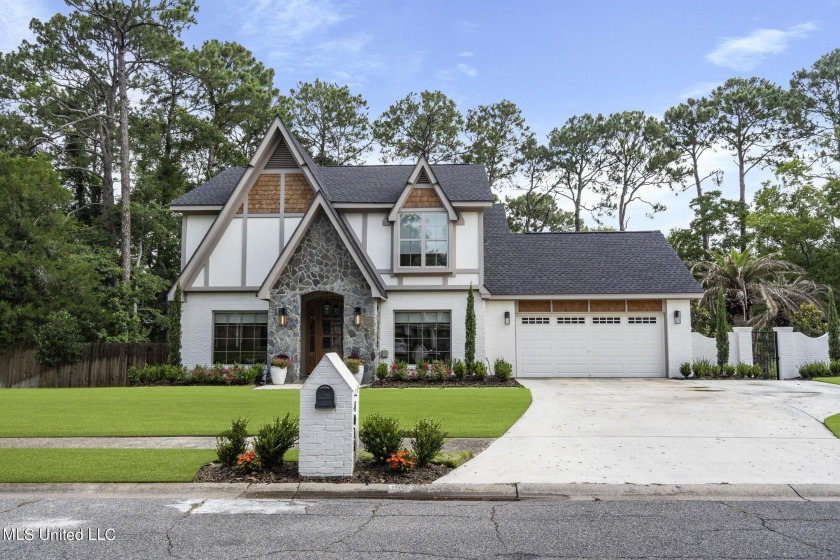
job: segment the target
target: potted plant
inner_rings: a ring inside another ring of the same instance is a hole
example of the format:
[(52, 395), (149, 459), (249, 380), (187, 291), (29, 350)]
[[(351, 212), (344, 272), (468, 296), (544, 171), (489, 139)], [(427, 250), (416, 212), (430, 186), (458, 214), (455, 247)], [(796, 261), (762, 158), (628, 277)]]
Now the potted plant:
[(282, 354), (278, 354), (271, 360), (270, 369), (270, 375), (272, 384), (281, 385), (285, 383), (288, 367), (292, 362), (288, 355)]
[(364, 371), (363, 367), (364, 363), (360, 356), (356, 354), (352, 354), (343, 360), (345, 364), (353, 376), (360, 385), (363, 379)]

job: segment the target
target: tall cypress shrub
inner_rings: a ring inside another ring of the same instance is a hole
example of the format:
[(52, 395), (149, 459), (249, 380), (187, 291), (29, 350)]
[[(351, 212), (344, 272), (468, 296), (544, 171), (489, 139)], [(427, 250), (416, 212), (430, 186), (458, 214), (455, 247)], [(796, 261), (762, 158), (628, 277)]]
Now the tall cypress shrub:
[(717, 352), (717, 363), (721, 368), (728, 363), (730, 350), (728, 333), (730, 329), (723, 290), (718, 290), (716, 301), (715, 322), (715, 333)]
[(465, 324), (465, 333), (466, 337), (465, 346), (465, 362), (469, 372), (472, 373), (474, 368), (475, 354), (476, 326), (476, 320), (474, 306), (474, 297), (472, 284), (470, 284), (468, 294)]
[(182, 290), (178, 282), (173, 300), (169, 308), (169, 328), (168, 337), (169, 347), (168, 364), (181, 367), (181, 318)]
[(832, 361), (840, 360), (840, 321), (838, 317), (836, 305), (832, 289), (829, 287), (828, 296), (828, 315), (827, 319), (828, 323), (828, 332), (829, 338), (828, 342), (829, 348), (829, 359)]

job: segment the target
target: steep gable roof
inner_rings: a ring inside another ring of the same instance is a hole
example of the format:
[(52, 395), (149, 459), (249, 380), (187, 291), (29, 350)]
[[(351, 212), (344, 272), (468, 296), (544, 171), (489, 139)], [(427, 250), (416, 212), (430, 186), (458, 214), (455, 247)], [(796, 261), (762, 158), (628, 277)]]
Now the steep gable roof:
[(484, 285), (492, 295), (616, 294), (682, 294), (699, 296), (704, 292), (660, 231), (564, 233), (511, 233), (508, 228), (503, 204), (496, 204), (484, 211), (484, 226), (485, 268)]

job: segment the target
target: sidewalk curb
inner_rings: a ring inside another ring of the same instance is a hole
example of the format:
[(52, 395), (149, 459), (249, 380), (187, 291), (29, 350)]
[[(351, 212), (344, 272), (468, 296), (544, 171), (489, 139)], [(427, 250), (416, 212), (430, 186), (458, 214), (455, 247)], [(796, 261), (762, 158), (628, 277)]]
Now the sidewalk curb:
[(704, 500), (745, 501), (840, 501), (840, 484), (770, 485), (752, 484), (648, 485), (620, 484), (538, 484), (530, 483), (508, 484), (454, 484), (444, 483), (419, 485), (391, 484), (321, 483), (306, 482), (261, 484), (239, 483), (61, 483), (40, 484), (34, 483), (0, 483), (0, 498), (35, 497), (46, 499), (86, 498), (137, 499), (219, 498), (234, 499), (386, 499), (419, 500), (517, 501), (528, 500), (612, 501), (667, 500), (699, 501)]

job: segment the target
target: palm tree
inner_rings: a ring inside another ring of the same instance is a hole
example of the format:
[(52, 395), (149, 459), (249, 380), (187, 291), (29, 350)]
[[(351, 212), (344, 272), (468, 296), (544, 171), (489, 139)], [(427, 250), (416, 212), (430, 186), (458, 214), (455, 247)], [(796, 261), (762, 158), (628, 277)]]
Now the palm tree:
[(821, 309), (824, 289), (806, 277), (803, 269), (793, 263), (775, 259), (770, 256), (757, 257), (748, 250), (739, 251), (733, 249), (728, 252), (710, 252), (710, 260), (697, 263), (691, 268), (705, 292), (702, 302), (711, 310), (718, 288), (723, 290), (728, 304), (740, 310), (745, 322), (762, 328), (771, 325), (781, 311), (793, 312), (803, 303), (809, 303)]

